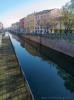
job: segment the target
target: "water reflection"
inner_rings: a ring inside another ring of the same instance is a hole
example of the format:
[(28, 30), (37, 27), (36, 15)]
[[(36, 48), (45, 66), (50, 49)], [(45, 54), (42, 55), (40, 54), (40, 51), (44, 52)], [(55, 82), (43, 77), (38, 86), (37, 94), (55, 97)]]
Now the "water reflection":
[[(69, 92), (74, 92), (74, 58), (68, 56), (60, 53), (58, 53), (55, 51), (51, 49), (49, 49), (45, 47), (31, 41), (24, 39), (26, 40), (21, 41), (23, 40), (20, 40), (21, 42), (22, 47), (26, 48), (26, 50), (34, 56), (38, 56), (42, 58), (42, 60), (45, 60), (49, 63), (51, 63), (53, 60), (58, 66), (55, 67), (58, 69), (58, 72), (57, 72), (60, 77), (63, 78), (64, 82), (64, 86), (68, 89), (71, 91)], [(58, 67), (59, 66), (61, 67)]]
[[(27, 78), (27, 80), (31, 88), (32, 92), (33, 93), (36, 100), (44, 100), (40, 98), (47, 97), (69, 97), (65, 99), (68, 100), (73, 100), (74, 98), (74, 61), (73, 63), (74, 59), (74, 58), (69, 57), (60, 53), (58, 53), (51, 49), (49, 49), (45, 47), (28, 40), (20, 38), (16, 37), (18, 36), (13, 36), (14, 39), (13, 44), (17, 53), (18, 57), (19, 60), (22, 68), (25, 73), (25, 74)], [(63, 98), (62, 99), (58, 99), (58, 100), (62, 100)], [(49, 99), (52, 100), (54, 99)], [(70, 98), (71, 97), (73, 98)]]

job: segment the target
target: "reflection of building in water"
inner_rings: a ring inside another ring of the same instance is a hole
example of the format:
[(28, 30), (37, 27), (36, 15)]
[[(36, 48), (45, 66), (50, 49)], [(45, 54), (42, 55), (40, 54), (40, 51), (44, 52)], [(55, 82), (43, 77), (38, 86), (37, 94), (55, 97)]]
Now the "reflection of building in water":
[(24, 40), (20, 39), (22, 40), (21, 43), (22, 46), (25, 47), (25, 48), (28, 52), (34, 56), (38, 56), (39, 57), (43, 60), (48, 62), (49, 63), (51, 64), (49, 65), (54, 67), (56, 64), (56, 67), (58, 70), (57, 74), (64, 80), (64, 85), (66, 89), (67, 87), (67, 89), (71, 91), (69, 92), (74, 92), (74, 59), (69, 57), (65, 55), (63, 55), (59, 53), (58, 53), (55, 51), (47, 48), (38, 44), (28, 40), (22, 41)]
[[(26, 41), (21, 44), (21, 45), (26, 48), (26, 50), (34, 56), (40, 56), (39, 48), (39, 44), (38, 47), (36, 44), (36, 46), (28, 41)], [(24, 44), (23, 45), (23, 43), (24, 43)]]

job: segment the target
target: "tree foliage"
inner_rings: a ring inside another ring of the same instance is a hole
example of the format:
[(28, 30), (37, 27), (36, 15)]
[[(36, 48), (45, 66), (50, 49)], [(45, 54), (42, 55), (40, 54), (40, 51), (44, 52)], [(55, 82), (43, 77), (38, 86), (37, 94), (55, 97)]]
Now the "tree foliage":
[(65, 28), (65, 33), (66, 33), (70, 32), (71, 34), (74, 27), (74, 0), (72, 0), (66, 4), (63, 8), (63, 12), (64, 20), (63, 19)]

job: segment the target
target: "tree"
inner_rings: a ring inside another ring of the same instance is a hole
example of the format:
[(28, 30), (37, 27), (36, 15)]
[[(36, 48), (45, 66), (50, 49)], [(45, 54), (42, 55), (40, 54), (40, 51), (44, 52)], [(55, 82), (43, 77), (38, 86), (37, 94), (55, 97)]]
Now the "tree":
[(51, 33), (52, 33), (52, 30), (55, 30), (57, 23), (56, 19), (54, 18), (41, 18), (39, 22), (39, 25), (44, 28), (45, 28), (45, 31), (46, 29), (48, 34), (50, 29)]
[(74, 27), (74, 4), (73, 6), (74, 1), (72, 0), (70, 1), (72, 2), (67, 3), (63, 8), (63, 12), (64, 20), (63, 19), (64, 23), (65, 31), (64, 29), (65, 33), (72, 33), (72, 31)]

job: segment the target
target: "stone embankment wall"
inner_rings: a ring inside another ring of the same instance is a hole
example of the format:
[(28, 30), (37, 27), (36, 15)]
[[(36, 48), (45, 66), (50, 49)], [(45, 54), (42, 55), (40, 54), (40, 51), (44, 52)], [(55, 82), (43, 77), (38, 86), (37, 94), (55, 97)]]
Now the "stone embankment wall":
[(2, 40), (2, 35), (0, 35), (0, 46), (1, 48)]
[(74, 57), (74, 40), (71, 41), (67, 39), (66, 40), (64, 39), (50, 39), (46, 37), (35, 36), (31, 35), (33, 36), (26, 35), (25, 37), (24, 35), (24, 38), (29, 39), (33, 41), (41, 44), (45, 46), (53, 49), (59, 52), (63, 53), (72, 57)]

